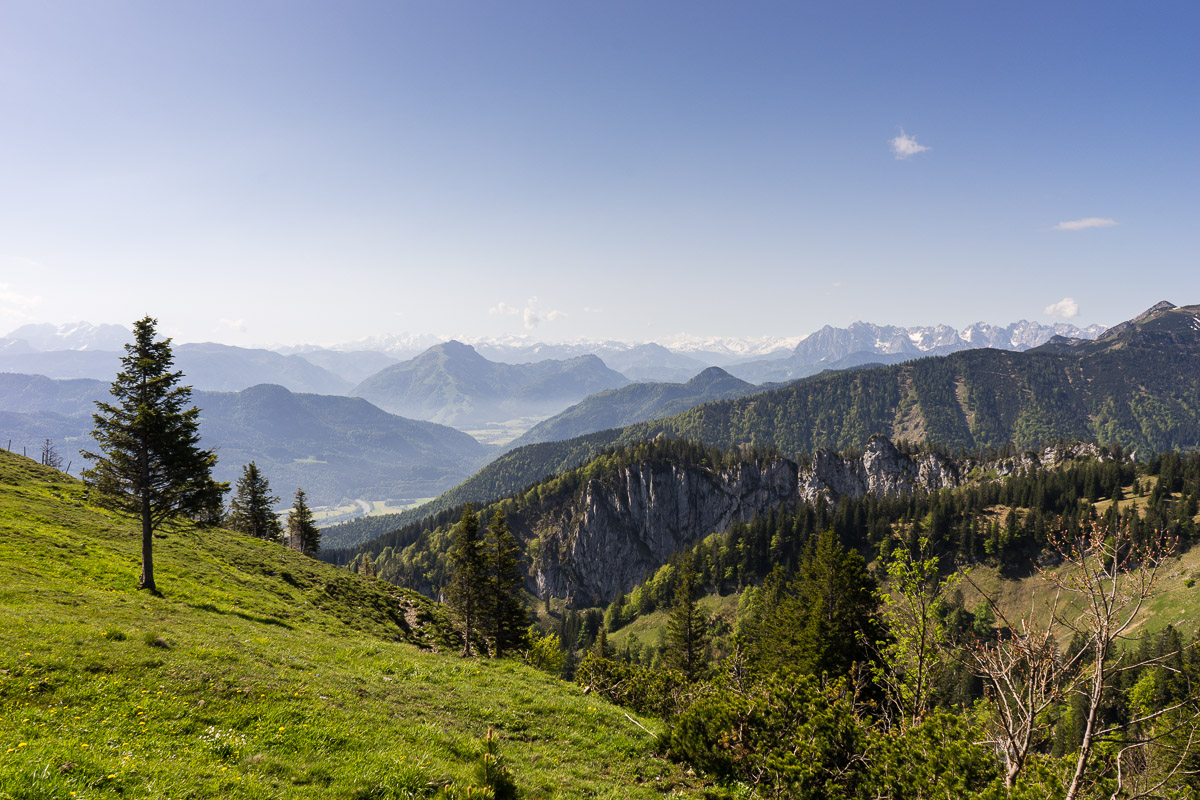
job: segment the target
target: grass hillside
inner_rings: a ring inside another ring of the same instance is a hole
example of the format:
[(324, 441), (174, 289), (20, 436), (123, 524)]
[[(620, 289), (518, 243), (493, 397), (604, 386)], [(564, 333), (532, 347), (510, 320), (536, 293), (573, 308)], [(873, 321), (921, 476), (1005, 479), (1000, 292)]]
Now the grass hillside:
[(86, 504), (81, 483), (18, 456), (0, 451), (0, 798), (404, 798), (468, 796), (489, 727), (525, 798), (690, 796), (681, 769), (654, 756), (654, 740), (625, 714), (568, 684), (512, 661), (458, 658), (439, 606), (393, 586), (359, 578), (273, 545), (224, 531), (178, 526), (155, 539), (156, 577), (162, 597), (137, 591), (139, 535), (133, 522)]

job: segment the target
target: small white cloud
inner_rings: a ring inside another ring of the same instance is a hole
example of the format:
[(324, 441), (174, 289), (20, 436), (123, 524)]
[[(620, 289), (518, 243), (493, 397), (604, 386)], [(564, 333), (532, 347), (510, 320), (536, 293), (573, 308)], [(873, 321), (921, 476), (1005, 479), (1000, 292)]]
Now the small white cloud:
[(1103, 228), (1117, 226), (1118, 222), (1110, 218), (1089, 217), (1076, 220), (1061, 222), (1054, 226), (1052, 230), (1061, 231), (1076, 231), (1094, 228)]
[(584, 314), (585, 313), (593, 314), (598, 313), (602, 313), (602, 310), (598, 308), (587, 306), (586, 305), (583, 309)]
[(890, 140), (889, 143), (892, 151), (896, 159), (900, 160), (904, 160), (923, 152), (930, 150), (930, 147), (919, 144), (915, 138), (908, 135), (901, 129), (900, 135)]
[(8, 284), (0, 283), (0, 305), (11, 307), (18, 309), (31, 309), (41, 304), (42, 298), (38, 296), (23, 295), (11, 290)]
[(219, 331), (229, 330), (241, 333), (245, 333), (247, 329), (246, 324), (244, 320), (232, 320), (224, 318), (219, 318), (217, 327)]
[(494, 315), (512, 315), (521, 316), (525, 328), (531, 330), (543, 322), (552, 322), (566, 317), (567, 313), (560, 310), (541, 311), (537, 296), (528, 299), (524, 308), (517, 308), (506, 303), (501, 302), (489, 309), (488, 313)]
[(1066, 297), (1061, 300), (1048, 306), (1044, 310), (1044, 314), (1054, 317), (1064, 319), (1070, 319), (1076, 317), (1079, 312), (1079, 307), (1077, 303), (1073, 298)]

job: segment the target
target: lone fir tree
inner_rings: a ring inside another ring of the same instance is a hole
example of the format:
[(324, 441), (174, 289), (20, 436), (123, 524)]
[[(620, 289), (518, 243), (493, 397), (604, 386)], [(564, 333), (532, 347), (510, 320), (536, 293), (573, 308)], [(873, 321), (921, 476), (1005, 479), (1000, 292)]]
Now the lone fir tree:
[(484, 537), (484, 554), (486, 575), (484, 613), (486, 620), (486, 633), (492, 640), (493, 656), (499, 658), (508, 650), (524, 645), (527, 640), (528, 617), (523, 600), (524, 581), (520, 573), (520, 550), (516, 540), (508, 528), (503, 512), (496, 511)]
[(93, 434), (99, 453), (85, 451), (81, 454), (95, 465), (81, 473), (84, 481), (96, 493), (97, 501), (140, 519), (142, 530), (142, 571), (138, 587), (157, 592), (153, 573), (153, 532), (175, 514), (201, 515), (229, 487), (212, 481), (211, 472), (217, 459), (215, 452), (199, 447), (199, 408), (190, 405), (191, 387), (178, 385), (183, 374), (172, 370), (173, 358), (169, 338), (155, 341), (157, 320), (147, 316), (133, 324), (134, 341), (125, 346), (126, 354), (121, 360), (122, 368), (111, 385), (112, 403), (97, 401)]
[(464, 637), (464, 656), (471, 656), (472, 638), (477, 632), (484, 593), (486, 571), (484, 559), (483, 544), (479, 531), (479, 521), (472, 505), (468, 503), (456, 528), (449, 556), (451, 569), (450, 582), (446, 589), (447, 601)]
[(237, 484), (227, 523), (230, 528), (257, 538), (278, 542), (282, 540), (283, 528), (272, 507), (279, 502), (279, 498), (271, 494), (268, 480), (257, 467), (254, 461), (243, 467), (243, 473)]
[(313, 556), (318, 552), (320, 545), (320, 530), (315, 526), (312, 513), (306, 503), (306, 493), (298, 487), (292, 507), (287, 519), (287, 531), (291, 545), (307, 555)]

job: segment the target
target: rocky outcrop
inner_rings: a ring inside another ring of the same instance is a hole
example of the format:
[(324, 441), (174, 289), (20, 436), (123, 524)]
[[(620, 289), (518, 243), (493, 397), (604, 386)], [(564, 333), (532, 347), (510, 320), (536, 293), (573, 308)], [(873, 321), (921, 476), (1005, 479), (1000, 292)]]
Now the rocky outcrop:
[(992, 467), (998, 477), (1006, 477), (1023, 470), (1045, 467), (1054, 467), (1069, 461), (1084, 459), (1095, 459), (1101, 461), (1112, 461), (1114, 456), (1091, 443), (1073, 443), (1075, 444), (1052, 445), (1040, 452), (1026, 451), (1014, 456), (997, 461)]
[(822, 496), (832, 500), (845, 496), (857, 498), (867, 494), (883, 495), (908, 493), (917, 489), (934, 490), (958, 486), (961, 482), (959, 465), (936, 453), (926, 453), (913, 457), (902, 454), (886, 437), (874, 436), (868, 442), (860, 458), (847, 459), (831, 450), (823, 449), (814, 454), (810, 468), (799, 473), (798, 494), (801, 500), (810, 501)]
[(1051, 446), (1040, 453), (1030, 451), (983, 466), (972, 459), (957, 460), (934, 452), (904, 454), (884, 436), (874, 436), (859, 456), (845, 457), (827, 448), (816, 452), (807, 466), (782, 458), (739, 462), (722, 470), (657, 461), (627, 466), (607, 478), (589, 480), (573, 501), (542, 511), (539, 518), (515, 520), (515, 529), (529, 542), (533, 565), (529, 588), (539, 596), (563, 597), (574, 606), (603, 604), (634, 588), (678, 552), (710, 534), (778, 509), (789, 509), (821, 497), (833, 503), (843, 496), (891, 495), (960, 487), (975, 467), (981, 466), (1001, 477), (1031, 467), (1055, 465), (1081, 458), (1112, 458), (1092, 444)]
[(608, 602), (619, 593), (630, 590), (668, 560), (672, 554), (713, 533), (781, 507), (794, 507), (797, 501), (797, 464), (779, 457), (767, 461), (742, 462), (722, 471), (660, 463), (645, 463), (620, 469), (614, 479), (588, 481), (577, 504), (552, 517), (534, 522), (531, 532), (538, 537), (535, 581), (537, 594), (564, 597), (576, 605)]

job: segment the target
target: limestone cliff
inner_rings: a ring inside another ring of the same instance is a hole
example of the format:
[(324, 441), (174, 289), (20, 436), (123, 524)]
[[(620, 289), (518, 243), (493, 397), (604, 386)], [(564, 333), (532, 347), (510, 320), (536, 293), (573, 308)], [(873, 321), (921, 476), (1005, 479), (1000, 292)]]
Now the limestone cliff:
[[(781, 457), (742, 461), (721, 470), (696, 465), (681, 466), (665, 461), (639, 463), (621, 468), (611, 475), (586, 482), (573, 500), (514, 520), (514, 528), (529, 544), (532, 567), (528, 587), (539, 596), (563, 597), (576, 606), (606, 603), (635, 587), (676, 553), (708, 535), (776, 509), (789, 509), (822, 496), (833, 503), (843, 496), (886, 495), (951, 488), (961, 485), (977, 463), (928, 452), (911, 455), (901, 452), (884, 436), (872, 437), (861, 455), (850, 459), (828, 449), (818, 450), (806, 466)], [(1023, 453), (987, 466), (997, 474), (1010, 474), (1018, 469), (1101, 455), (1093, 445), (1078, 445)]]
[(613, 478), (588, 481), (577, 501), (528, 524), (528, 532), (537, 538), (535, 565), (536, 593), (568, 598), (574, 604), (602, 603), (635, 586), (678, 551), (705, 536), (779, 507), (794, 507), (797, 500), (797, 464), (778, 457), (767, 461), (741, 462), (721, 471), (659, 463), (643, 463), (620, 469)]

